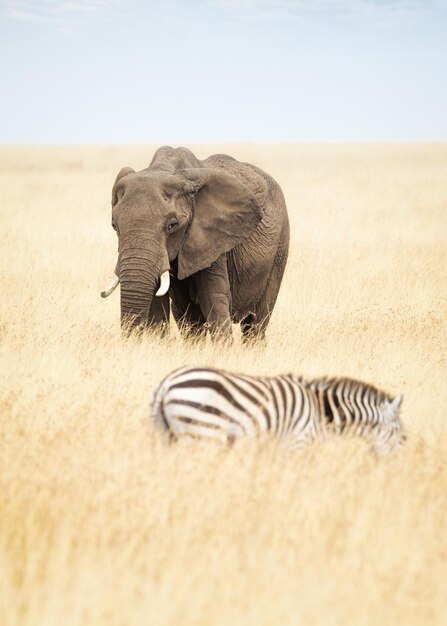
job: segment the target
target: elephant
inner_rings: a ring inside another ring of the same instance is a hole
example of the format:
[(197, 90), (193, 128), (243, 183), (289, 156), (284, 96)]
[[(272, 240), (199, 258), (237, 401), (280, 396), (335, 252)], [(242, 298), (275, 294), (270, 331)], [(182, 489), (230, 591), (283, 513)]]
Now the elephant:
[(118, 256), (114, 281), (100, 294), (106, 298), (120, 282), (121, 290), (121, 325), (126, 332), (144, 328), (156, 328), (166, 335), (170, 318), (170, 309), (183, 337), (190, 338), (210, 333), (213, 338), (232, 339), (232, 323), (240, 323), (243, 342), (265, 338), (265, 332), (277, 298), (287, 259), (289, 244), (289, 221), (283, 193), (273, 178), (256, 166), (242, 162), (223, 154), (215, 154), (199, 161), (188, 148), (163, 146), (157, 150), (149, 166), (138, 172), (129, 167), (122, 168), (116, 178), (112, 192), (112, 226), (118, 235)]

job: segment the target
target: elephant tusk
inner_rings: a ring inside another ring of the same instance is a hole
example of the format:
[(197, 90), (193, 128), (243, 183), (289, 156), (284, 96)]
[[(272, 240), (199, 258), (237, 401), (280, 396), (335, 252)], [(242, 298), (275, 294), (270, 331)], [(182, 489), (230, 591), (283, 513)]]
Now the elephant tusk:
[(160, 286), (158, 290), (155, 295), (159, 297), (164, 295), (168, 292), (170, 284), (170, 281), (169, 270), (167, 270), (161, 274), (160, 281)]
[(104, 298), (108, 297), (111, 293), (115, 290), (119, 283), (119, 277), (115, 276), (111, 282), (109, 283), (105, 289), (101, 291), (101, 297)]

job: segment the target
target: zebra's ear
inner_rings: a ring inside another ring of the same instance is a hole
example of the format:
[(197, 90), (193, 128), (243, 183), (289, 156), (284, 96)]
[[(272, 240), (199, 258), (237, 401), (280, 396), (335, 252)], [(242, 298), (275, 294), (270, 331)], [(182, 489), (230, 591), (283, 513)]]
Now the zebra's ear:
[(394, 414), (396, 414), (400, 407), (402, 403), (403, 399), (403, 395), (402, 394), (398, 396), (390, 403), (390, 408)]

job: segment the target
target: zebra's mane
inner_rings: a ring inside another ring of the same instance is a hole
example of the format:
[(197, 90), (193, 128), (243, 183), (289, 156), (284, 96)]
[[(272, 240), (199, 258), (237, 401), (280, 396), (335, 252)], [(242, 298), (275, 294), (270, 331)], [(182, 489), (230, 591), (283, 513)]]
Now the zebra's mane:
[(390, 395), (371, 384), (360, 380), (347, 377), (324, 377), (307, 380), (299, 376), (299, 381), (307, 385), (315, 391), (327, 391), (332, 390), (334, 391), (340, 389), (344, 391), (348, 389), (352, 392), (364, 391), (369, 390), (371, 396), (371, 400), (378, 404), (382, 404), (385, 400), (390, 402), (394, 399)]

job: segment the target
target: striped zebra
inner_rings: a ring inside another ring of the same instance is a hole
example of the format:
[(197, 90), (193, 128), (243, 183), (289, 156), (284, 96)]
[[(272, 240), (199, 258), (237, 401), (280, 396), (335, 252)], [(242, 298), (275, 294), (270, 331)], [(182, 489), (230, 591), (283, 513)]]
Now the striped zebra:
[(242, 436), (255, 437), (266, 435), (289, 442), (292, 447), (300, 448), (312, 442), (324, 439), (331, 433), (338, 435), (356, 435), (368, 441), (377, 454), (387, 454), (396, 446), (402, 444), (406, 437), (398, 414), (403, 396), (393, 398), (369, 384), (348, 378), (330, 379), (325, 378), (306, 381), (302, 378), (292, 375), (284, 375), (271, 377), (255, 377), (202, 367), (184, 367), (169, 374), (156, 389), (152, 402), (152, 414), (158, 426), (169, 433), (172, 439), (184, 435), (230, 442)]

